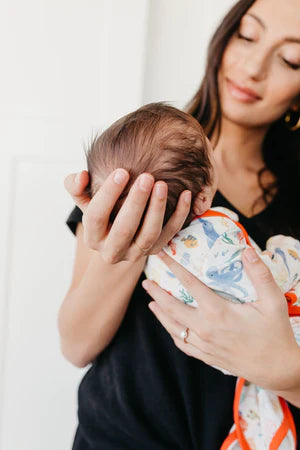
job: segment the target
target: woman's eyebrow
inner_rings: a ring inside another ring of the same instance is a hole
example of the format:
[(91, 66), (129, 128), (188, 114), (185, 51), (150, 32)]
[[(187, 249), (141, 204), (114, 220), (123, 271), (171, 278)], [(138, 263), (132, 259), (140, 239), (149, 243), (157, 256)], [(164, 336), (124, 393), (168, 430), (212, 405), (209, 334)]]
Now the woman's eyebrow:
[(286, 39), (285, 37), (285, 41), (291, 42), (298, 43), (300, 44), (300, 39), (291, 37), (287, 37)]
[(256, 20), (264, 29), (266, 29), (266, 25), (264, 23), (259, 17), (254, 14), (250, 13), (246, 13), (245, 15), (250, 16)]
[[(250, 13), (246, 13), (245, 15), (251, 16), (253, 18), (261, 25), (263, 29), (266, 29), (266, 25), (264, 23), (259, 17), (254, 14)], [(291, 37), (287, 37), (283, 40), (286, 41), (296, 43), (300, 43), (300, 39), (299, 38)]]

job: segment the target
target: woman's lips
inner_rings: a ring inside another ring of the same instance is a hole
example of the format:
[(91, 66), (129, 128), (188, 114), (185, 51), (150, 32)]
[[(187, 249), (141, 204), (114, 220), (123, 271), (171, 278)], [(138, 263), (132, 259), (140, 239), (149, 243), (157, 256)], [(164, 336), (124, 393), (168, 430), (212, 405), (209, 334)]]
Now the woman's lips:
[(226, 81), (228, 89), (232, 96), (237, 99), (243, 102), (250, 103), (257, 102), (255, 101), (261, 100), (261, 97), (254, 91), (248, 88), (243, 87), (239, 85), (231, 80), (227, 78), (226, 77)]

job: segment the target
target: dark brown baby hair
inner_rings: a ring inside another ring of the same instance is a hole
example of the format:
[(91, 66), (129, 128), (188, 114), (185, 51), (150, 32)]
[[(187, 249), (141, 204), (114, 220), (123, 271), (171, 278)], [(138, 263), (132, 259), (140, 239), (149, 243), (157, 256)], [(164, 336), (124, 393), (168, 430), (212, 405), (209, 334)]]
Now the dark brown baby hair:
[[(164, 222), (165, 224), (175, 210), (180, 193), (185, 190), (190, 190), (192, 194), (192, 203), (196, 196), (205, 186), (209, 186), (212, 182), (211, 167), (206, 140), (204, 132), (198, 121), (190, 115), (165, 103), (152, 103), (144, 106), (114, 122), (106, 131), (92, 139), (91, 145), (85, 152), (87, 160), (87, 167), (90, 177), (90, 182), (85, 191), (92, 198), (110, 172), (118, 168), (124, 168), (130, 173), (130, 179), (111, 215), (111, 221), (115, 217), (136, 178), (143, 173), (150, 173), (156, 181), (161, 180), (166, 182), (168, 186), (168, 196)], [(183, 226), (189, 224), (193, 217), (192, 208)]]

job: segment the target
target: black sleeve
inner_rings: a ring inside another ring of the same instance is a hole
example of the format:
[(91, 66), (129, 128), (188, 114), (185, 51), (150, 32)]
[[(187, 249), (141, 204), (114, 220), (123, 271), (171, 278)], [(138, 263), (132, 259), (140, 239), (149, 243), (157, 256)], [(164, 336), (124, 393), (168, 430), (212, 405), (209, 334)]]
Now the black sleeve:
[(66, 221), (66, 224), (74, 235), (76, 236), (76, 232), (77, 224), (82, 221), (82, 217), (83, 213), (82, 212), (78, 206), (75, 206), (69, 215)]

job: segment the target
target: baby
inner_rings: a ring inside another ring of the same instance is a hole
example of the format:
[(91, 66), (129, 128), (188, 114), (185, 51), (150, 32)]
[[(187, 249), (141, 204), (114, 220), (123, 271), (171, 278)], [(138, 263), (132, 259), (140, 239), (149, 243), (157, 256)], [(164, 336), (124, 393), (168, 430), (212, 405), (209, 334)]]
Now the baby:
[(184, 190), (191, 190), (193, 207), (185, 221), (184, 226), (189, 224), (194, 215), (200, 214), (209, 208), (216, 188), (213, 182), (213, 165), (211, 159), (212, 151), (211, 146), (200, 125), (193, 117), (175, 108), (162, 103), (155, 103), (144, 106), (113, 123), (100, 137), (94, 139), (86, 153), (88, 170), (90, 175), (90, 182), (85, 191), (92, 197), (108, 174), (118, 167), (123, 167), (130, 173), (130, 180), (111, 214), (111, 221), (115, 217), (135, 180), (141, 173), (146, 172), (152, 174), (155, 180), (164, 180), (168, 185), (168, 197), (164, 219), (164, 225), (173, 213), (180, 193)]
[[(86, 189), (90, 197), (94, 195), (110, 172), (122, 166), (130, 173), (130, 180), (111, 214), (111, 221), (113, 221), (136, 178), (144, 172), (152, 174), (155, 180), (164, 180), (168, 185), (168, 196), (164, 222), (166, 223), (175, 209), (179, 195), (184, 190), (190, 190), (192, 194), (192, 207), (183, 227), (164, 249), (167, 253), (220, 295), (233, 302), (243, 303), (257, 300), (255, 289), (243, 269), (242, 256), (243, 250), (248, 246), (253, 246), (258, 254), (269, 267), (282, 292), (286, 293), (295, 308), (300, 305), (300, 243), (296, 239), (280, 235), (272, 237), (267, 241), (266, 252), (261, 250), (238, 222), (238, 216), (230, 210), (223, 208), (210, 208), (217, 186), (217, 174), (215, 168), (212, 147), (198, 121), (191, 116), (162, 102), (146, 105), (118, 120), (102, 134), (94, 139), (86, 153), (90, 182)], [(279, 397), (239, 378), (237, 382), (236, 399), (235, 404), (239, 412), (238, 416), (248, 421), (245, 433), (246, 437), (255, 441), (257, 448), (265, 448), (270, 430), (265, 429), (265, 417), (272, 432), (280, 427), (282, 419), (285, 413)], [(197, 308), (197, 303), (158, 256), (150, 255), (144, 269), (146, 276), (156, 282), (163, 288), (182, 301)], [(296, 340), (300, 346), (300, 321), (298, 316), (290, 318)], [(255, 423), (245, 418), (255, 414), (257, 419)], [(231, 435), (239, 424), (235, 423), (230, 431)], [(288, 431), (285, 440), (291, 439), (290, 431)], [(228, 374), (225, 370), (217, 368)]]
[[(90, 182), (85, 191), (92, 197), (110, 172), (119, 167), (125, 168), (130, 173), (130, 179), (111, 215), (112, 222), (136, 178), (142, 173), (146, 172), (152, 174), (155, 180), (164, 180), (168, 185), (168, 196), (164, 224), (169, 219), (175, 209), (179, 195), (184, 190), (190, 190), (192, 194), (192, 207), (182, 229), (169, 243), (164, 250), (206, 284), (225, 298), (241, 303), (257, 300), (255, 289), (243, 269), (242, 254), (247, 245), (252, 245), (271, 270), (275, 279), (284, 293), (296, 287), (300, 272), (300, 243), (296, 239), (279, 235), (269, 239), (266, 246), (267, 253), (261, 251), (238, 222), (238, 216), (230, 210), (223, 208), (210, 208), (218, 183), (215, 167), (212, 147), (197, 119), (173, 107), (163, 103), (153, 103), (142, 107), (118, 120), (105, 131), (101, 136), (94, 139), (86, 153)], [(151, 254), (144, 269), (147, 277), (153, 280), (176, 297), (192, 306), (198, 305), (158, 257)]]

